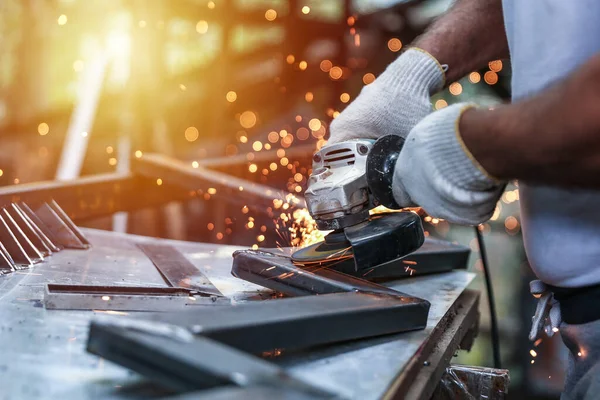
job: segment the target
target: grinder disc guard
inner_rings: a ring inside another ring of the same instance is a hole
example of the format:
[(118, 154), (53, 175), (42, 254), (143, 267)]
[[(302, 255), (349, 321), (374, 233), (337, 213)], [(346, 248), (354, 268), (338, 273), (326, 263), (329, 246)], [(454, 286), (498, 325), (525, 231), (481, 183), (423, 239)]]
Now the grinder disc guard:
[(293, 262), (300, 265), (311, 265), (320, 264), (326, 267), (342, 263), (353, 263), (355, 271), (365, 270), (400, 258), (418, 249), (424, 242), (423, 228), (419, 216), (411, 212), (396, 212), (392, 213), (373, 215), (365, 222), (330, 233), (324, 241), (296, 251), (292, 256)]

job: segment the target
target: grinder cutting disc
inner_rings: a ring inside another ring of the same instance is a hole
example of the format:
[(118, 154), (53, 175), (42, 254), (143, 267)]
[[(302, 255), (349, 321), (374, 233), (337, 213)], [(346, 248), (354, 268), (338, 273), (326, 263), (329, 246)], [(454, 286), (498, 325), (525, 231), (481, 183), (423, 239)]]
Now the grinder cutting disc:
[(317, 264), (327, 264), (340, 262), (353, 258), (352, 246), (346, 238), (343, 230), (338, 230), (330, 233), (326, 236), (324, 241), (314, 244), (298, 250), (292, 254), (292, 260), (295, 264), (309, 266)]
[(336, 231), (332, 232), (326, 236), (324, 241), (299, 250), (292, 254), (292, 261), (297, 265), (330, 267), (341, 270), (347, 268), (351, 263), (354, 271), (364, 270), (381, 265), (405, 256), (419, 248), (424, 243), (424, 232), (419, 216), (409, 211), (373, 215), (365, 222)]

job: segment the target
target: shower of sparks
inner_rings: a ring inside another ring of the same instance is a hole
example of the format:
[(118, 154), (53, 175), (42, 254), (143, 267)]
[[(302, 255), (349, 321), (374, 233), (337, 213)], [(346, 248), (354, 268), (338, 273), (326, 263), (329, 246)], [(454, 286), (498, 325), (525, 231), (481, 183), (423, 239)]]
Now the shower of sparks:
[(377, 206), (369, 211), (370, 215), (382, 214), (389, 213), (398, 212), (409, 211), (418, 214), (421, 212), (421, 208), (404, 208), (399, 210), (395, 210), (387, 208), (383, 206)]
[(324, 237), (330, 231), (320, 231), (306, 208), (298, 208), (290, 210), (291, 207), (298, 203), (298, 199), (292, 194), (287, 194), (284, 199), (273, 199), (274, 209), (282, 211), (274, 221), (277, 234), (280, 240), (276, 241), (279, 247), (288, 247), (301, 248), (322, 241)]
[(531, 349), (530, 351), (530, 355), (533, 357), (536, 357), (537, 356), (537, 352), (535, 350)]

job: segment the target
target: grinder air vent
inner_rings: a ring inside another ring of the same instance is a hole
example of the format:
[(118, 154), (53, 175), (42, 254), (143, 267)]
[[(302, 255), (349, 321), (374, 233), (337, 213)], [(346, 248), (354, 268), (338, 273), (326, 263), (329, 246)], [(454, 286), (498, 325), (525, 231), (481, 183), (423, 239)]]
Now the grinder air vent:
[(355, 162), (355, 156), (354, 151), (350, 148), (342, 148), (340, 149), (336, 149), (325, 153), (324, 157), (324, 161), (325, 165), (334, 164), (342, 164), (353, 165)]

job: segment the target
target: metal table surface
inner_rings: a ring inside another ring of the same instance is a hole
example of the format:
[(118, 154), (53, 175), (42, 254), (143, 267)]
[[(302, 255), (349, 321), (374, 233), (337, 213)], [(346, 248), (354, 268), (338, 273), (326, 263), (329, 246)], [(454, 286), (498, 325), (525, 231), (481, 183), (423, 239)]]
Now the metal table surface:
[[(187, 256), (192, 263), (208, 276), (215, 286), (234, 303), (269, 297), (266, 289), (232, 277), (230, 273), (233, 251), (240, 248), (231, 246), (174, 241), (85, 229), (84, 232), (94, 247), (89, 250), (65, 250), (53, 255), (31, 269), (0, 276), (0, 399), (38, 399), (147, 398), (147, 394), (138, 394), (130, 388), (142, 380), (137, 374), (85, 352), (89, 322), (99, 311), (75, 311), (47, 310), (42, 306), (44, 283), (83, 284), (91, 285), (167, 286), (152, 263), (134, 244), (158, 242), (171, 244)], [(286, 366), (293, 374), (310, 382), (350, 398), (363, 399), (379, 399), (393, 380), (413, 356), (454, 302), (472, 280), (475, 275), (462, 270), (447, 273), (405, 279), (385, 284), (406, 293), (429, 300), (431, 305), (427, 328), (423, 330), (329, 347), (320, 350), (277, 357), (273, 361)]]

